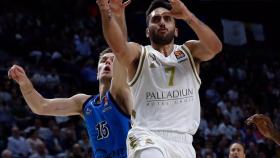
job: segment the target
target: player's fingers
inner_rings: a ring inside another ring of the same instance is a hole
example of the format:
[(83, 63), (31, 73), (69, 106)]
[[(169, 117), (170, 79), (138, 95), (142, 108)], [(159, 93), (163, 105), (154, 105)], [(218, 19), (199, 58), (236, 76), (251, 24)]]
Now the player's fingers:
[(13, 74), (11, 73), (14, 71), (15, 67), (15, 65), (14, 65), (10, 67), (8, 71), (8, 75), (9, 79), (12, 79), (13, 75), (12, 77)]
[(123, 7), (127, 7), (132, 1), (130, 0), (128, 0), (123, 3)]
[(14, 79), (16, 78), (15, 69), (13, 66), (10, 71), (10, 76), (13, 80)]
[(265, 115), (261, 114), (256, 114), (256, 117), (261, 118), (267, 117)]
[(272, 121), (271, 120), (268, 116), (261, 114), (257, 114), (254, 118), (254, 122), (259, 123), (265, 123), (267, 125), (272, 125)]
[(25, 75), (23, 68), (22, 68), (19, 66), (18, 65), (14, 65), (13, 68), (13, 70), (14, 78), (19, 79), (19, 77), (23, 77), (21, 76)]
[(16, 67), (14, 70), (15, 73), (17, 77), (24, 77), (25, 73), (21, 71), (23, 70), (20, 69), (20, 67)]
[(179, 2), (177, 1), (179, 0), (169, 0), (170, 4), (173, 5)]
[(11, 74), (11, 67), (8, 71), (8, 75), (7, 73), (9, 79), (12, 79)]
[(105, 2), (104, 0), (96, 0), (96, 3), (101, 4)]
[(248, 120), (249, 125), (254, 124), (258, 125), (258, 124), (262, 122), (262, 118), (263, 118), (262, 114), (254, 114), (254, 115), (250, 117), (246, 120)]
[(262, 121), (263, 119), (266, 123), (271, 124), (272, 124), (272, 122), (270, 118), (268, 116), (262, 115), (261, 118), (262, 116)]
[(25, 74), (25, 72), (23, 68), (19, 66), (17, 68), (18, 71), (24, 74)]
[(13, 72), (14, 72), (14, 76), (16, 80), (17, 79), (19, 78), (19, 72), (17, 67), (16, 67)]
[(245, 121), (247, 125), (250, 125), (254, 123), (254, 121), (255, 115), (251, 116), (250, 117), (245, 120), (247, 121)]
[(108, 3), (108, 0), (96, 0), (96, 3), (101, 6), (105, 6), (106, 3)]
[(121, 0), (109, 0), (109, 4), (114, 4), (121, 3), (123, 1)]

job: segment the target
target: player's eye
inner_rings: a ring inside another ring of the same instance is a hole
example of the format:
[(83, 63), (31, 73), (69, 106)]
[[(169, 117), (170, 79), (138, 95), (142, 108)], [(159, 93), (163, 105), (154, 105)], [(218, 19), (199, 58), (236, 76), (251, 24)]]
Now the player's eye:
[(152, 19), (153, 24), (154, 23), (156, 23), (160, 22), (161, 18), (160, 16), (154, 16)]
[(171, 21), (171, 17), (169, 16), (164, 16), (164, 20), (167, 22)]
[(103, 58), (100, 60), (100, 63), (104, 63), (106, 60), (107, 59)]

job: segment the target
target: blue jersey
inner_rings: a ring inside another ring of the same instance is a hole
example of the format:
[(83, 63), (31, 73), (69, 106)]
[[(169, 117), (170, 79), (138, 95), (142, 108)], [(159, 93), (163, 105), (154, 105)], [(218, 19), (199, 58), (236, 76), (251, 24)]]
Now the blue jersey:
[(84, 117), (92, 146), (93, 152), (95, 158), (126, 158), (127, 156), (126, 143), (126, 139), (128, 131), (131, 127), (130, 116), (126, 115), (119, 107), (109, 92), (107, 92), (105, 96), (99, 102), (99, 95), (90, 97), (83, 105), (83, 111)]

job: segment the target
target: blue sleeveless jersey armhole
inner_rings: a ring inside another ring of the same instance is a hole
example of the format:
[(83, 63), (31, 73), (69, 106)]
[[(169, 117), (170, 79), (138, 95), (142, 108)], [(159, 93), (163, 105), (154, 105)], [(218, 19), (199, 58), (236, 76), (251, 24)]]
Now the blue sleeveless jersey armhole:
[(121, 109), (114, 99), (110, 92), (108, 90), (107, 94), (108, 92), (108, 97), (110, 101), (112, 101), (113, 104), (120, 113), (129, 119), (130, 119), (130, 115), (127, 114), (121, 110)]
[(95, 97), (93, 94), (92, 96), (91, 96), (84, 102), (82, 107), (82, 111), (84, 111), (84, 109), (87, 104), (91, 99)]

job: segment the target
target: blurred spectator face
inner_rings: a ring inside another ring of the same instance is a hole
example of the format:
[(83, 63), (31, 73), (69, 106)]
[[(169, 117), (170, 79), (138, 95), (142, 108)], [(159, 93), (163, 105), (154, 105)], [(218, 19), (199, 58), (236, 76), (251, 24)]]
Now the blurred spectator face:
[(107, 53), (100, 57), (100, 59), (98, 65), (98, 74), (97, 76), (99, 80), (111, 80), (113, 72), (113, 66), (114, 54), (112, 53)]
[(18, 138), (20, 136), (20, 132), (18, 128), (19, 127), (13, 127), (12, 130), (12, 135), (16, 138)]
[(230, 148), (229, 154), (229, 158), (245, 158), (245, 153), (244, 149), (242, 145), (238, 143), (235, 143), (231, 145)]
[(6, 149), (5, 151), (4, 149), (1, 155), (2, 158), (12, 158), (12, 152), (10, 150)]
[(73, 145), (73, 153), (80, 154), (78, 153), (82, 153), (82, 149), (80, 145), (76, 143), (76, 144)]

